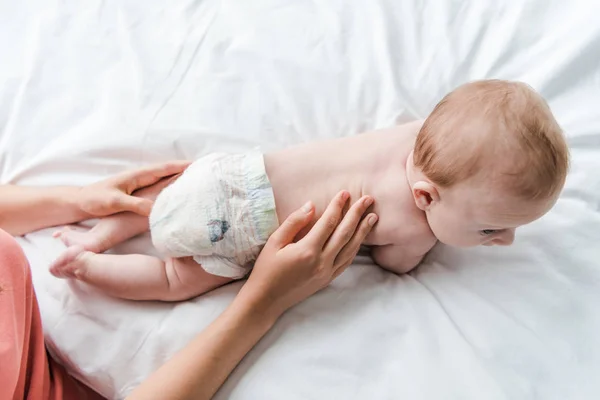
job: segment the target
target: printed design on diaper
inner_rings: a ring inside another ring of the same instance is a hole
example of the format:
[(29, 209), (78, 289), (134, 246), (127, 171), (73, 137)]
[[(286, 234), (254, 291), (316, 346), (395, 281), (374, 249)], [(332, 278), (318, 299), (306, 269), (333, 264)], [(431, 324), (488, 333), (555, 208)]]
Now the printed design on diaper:
[(224, 220), (213, 219), (208, 222), (207, 226), (209, 231), (210, 240), (213, 244), (220, 241), (223, 240), (225, 234), (229, 229), (230, 226), (228, 222)]

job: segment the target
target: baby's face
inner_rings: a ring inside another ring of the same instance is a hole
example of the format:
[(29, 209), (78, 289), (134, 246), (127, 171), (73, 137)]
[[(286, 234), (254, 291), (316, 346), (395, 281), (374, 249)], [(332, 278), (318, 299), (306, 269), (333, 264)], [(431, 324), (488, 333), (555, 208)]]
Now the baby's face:
[(427, 212), (427, 218), (431, 229), (439, 241), (448, 245), (459, 247), (469, 247), (481, 245), (509, 245), (513, 242), (517, 228), (536, 220), (548, 212), (555, 202), (556, 198), (537, 201), (524, 201), (507, 195), (500, 190), (496, 190), (488, 188), (463, 186), (455, 188), (448, 189), (441, 193), (441, 200)]

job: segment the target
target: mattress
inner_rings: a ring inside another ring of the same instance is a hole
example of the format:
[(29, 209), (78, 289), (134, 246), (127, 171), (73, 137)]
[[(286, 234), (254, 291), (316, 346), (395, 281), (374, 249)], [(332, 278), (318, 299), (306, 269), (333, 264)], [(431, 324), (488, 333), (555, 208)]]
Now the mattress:
[[(460, 250), (439, 245), (411, 275), (397, 276), (377, 268), (368, 257), (361, 257), (329, 287), (288, 312), (247, 356), (214, 398), (220, 399), (588, 399), (600, 397), (600, 247), (600, 3), (584, 0), (559, 1), (309, 0), (36, 1), (20, 2), (1, 0), (0, 5), (0, 182), (27, 185), (85, 185), (129, 168), (172, 159), (193, 159), (213, 151), (240, 151), (259, 145), (268, 150), (316, 139), (347, 136), (424, 117), (447, 91), (466, 81), (485, 77), (524, 80), (543, 94), (568, 136), (573, 165), (563, 194), (551, 213), (518, 231), (513, 247)], [(46, 267), (64, 248), (45, 230), (18, 239), (30, 260), (49, 349), (72, 373), (109, 398), (122, 398), (211, 321), (230, 303), (242, 283), (233, 284), (187, 302), (174, 304), (132, 302), (113, 299), (83, 284), (55, 279)], [(124, 244), (116, 252), (152, 252), (147, 235)]]

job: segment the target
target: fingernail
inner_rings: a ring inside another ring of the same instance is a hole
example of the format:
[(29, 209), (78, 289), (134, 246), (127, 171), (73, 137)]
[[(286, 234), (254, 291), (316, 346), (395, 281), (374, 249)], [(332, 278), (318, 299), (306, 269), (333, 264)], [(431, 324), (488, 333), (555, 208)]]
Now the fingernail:
[(372, 226), (375, 224), (378, 219), (377, 215), (373, 215), (375, 214), (371, 215), (370, 215), (367, 220), (367, 223)]
[(309, 213), (312, 209), (312, 205), (311, 201), (306, 202), (302, 208), (302, 209), (305, 213)]
[(347, 191), (343, 191), (342, 194), (342, 198), (343, 200), (347, 200), (349, 196), (349, 193)]
[(373, 199), (374, 198), (368, 197), (364, 200), (364, 204), (367, 206), (371, 206), (369, 205), (373, 204)]

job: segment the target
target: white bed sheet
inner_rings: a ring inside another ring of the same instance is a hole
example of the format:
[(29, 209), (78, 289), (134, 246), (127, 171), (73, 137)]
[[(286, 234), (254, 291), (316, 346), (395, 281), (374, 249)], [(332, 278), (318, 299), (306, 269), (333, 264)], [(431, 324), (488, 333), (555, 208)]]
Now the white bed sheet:
[[(588, 1), (437, 1), (433, 0), (305, 1), (271, 0), (139, 1), (0, 1), (0, 147), (1, 181), (27, 185), (86, 184), (127, 168), (174, 158), (194, 158), (215, 150), (237, 151), (259, 144), (272, 149), (312, 139), (343, 136), (423, 117), (444, 93), (466, 80), (493, 77), (524, 80), (543, 93), (567, 133), (572, 152), (572, 168), (564, 194), (550, 215), (521, 230), (512, 248), (457, 250), (438, 246), (419, 270), (403, 278), (384, 272), (364, 257), (327, 289), (289, 312), (239, 366), (218, 394), (217, 399), (588, 399), (600, 396), (600, 264), (600, 105), (600, 3)], [(30, 260), (51, 351), (77, 375), (108, 398), (121, 398), (221, 312), (239, 288), (238, 283), (182, 304), (133, 303), (111, 299), (84, 285), (53, 279), (46, 265), (63, 249), (46, 230), (19, 239)], [(150, 251), (147, 237), (131, 241), (122, 251)]]

